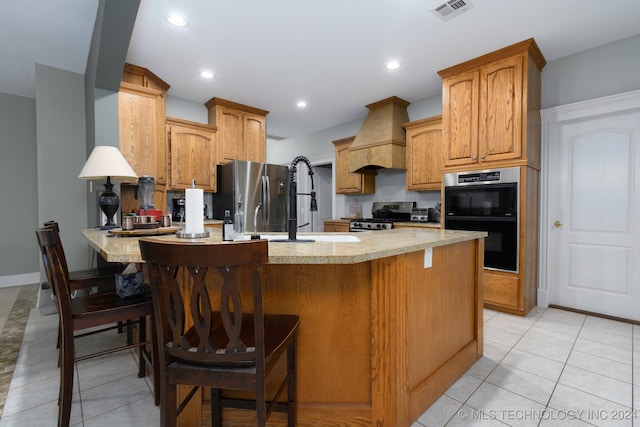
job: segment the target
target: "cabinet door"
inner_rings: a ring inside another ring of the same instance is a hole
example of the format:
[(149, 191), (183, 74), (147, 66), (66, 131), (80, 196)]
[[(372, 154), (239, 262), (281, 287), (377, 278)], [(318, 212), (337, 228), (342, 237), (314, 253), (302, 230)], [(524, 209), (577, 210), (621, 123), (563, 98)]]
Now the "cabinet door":
[(157, 184), (166, 184), (166, 173), (167, 165), (166, 148), (164, 134), (164, 94), (160, 91), (123, 83), (119, 95), (119, 124), (120, 150), (138, 176), (146, 175), (153, 176)]
[(522, 104), (523, 90), (523, 56), (520, 55), (491, 63), (480, 70), (480, 89), (479, 158), (481, 162), (513, 159), (521, 157), (523, 110)]
[(366, 194), (375, 192), (375, 175), (366, 175), (358, 173), (351, 173), (349, 170), (349, 160), (350, 154), (349, 149), (355, 137), (345, 138), (345, 139), (333, 142), (335, 146), (336, 170), (336, 194)]
[(476, 163), (478, 159), (478, 135), (479, 71), (471, 71), (443, 79), (443, 135), (445, 155), (445, 167)]
[(215, 132), (181, 124), (168, 124), (167, 129), (170, 143), (171, 159), (171, 189), (189, 189), (194, 178), (197, 187), (209, 191), (216, 191), (215, 156)]
[(249, 161), (260, 162), (266, 162), (266, 150), (265, 145), (266, 131), (265, 126), (266, 122), (265, 117), (256, 114), (244, 113), (243, 118), (244, 146), (244, 153), (242, 158)]
[(217, 159), (218, 163), (223, 164), (228, 163), (234, 159), (244, 159), (244, 154), (243, 131), (244, 125), (242, 112), (237, 110), (225, 107), (219, 107), (219, 118), (216, 124), (220, 132), (219, 137)]
[(407, 156), (407, 166), (406, 181), (407, 189), (415, 191), (420, 190), (439, 190), (441, 186), (441, 170), (443, 166), (442, 141), (442, 119), (438, 119), (414, 126), (407, 126), (406, 138)]

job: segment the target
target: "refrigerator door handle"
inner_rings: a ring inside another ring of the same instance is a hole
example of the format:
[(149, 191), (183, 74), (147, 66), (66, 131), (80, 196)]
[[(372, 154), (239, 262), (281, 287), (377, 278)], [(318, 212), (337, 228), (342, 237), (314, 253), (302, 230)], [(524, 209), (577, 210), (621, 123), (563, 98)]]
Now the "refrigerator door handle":
[(270, 190), (269, 179), (266, 175), (261, 177), (262, 185), (262, 202), (263, 206), (262, 211), (262, 222), (263, 226), (269, 224), (270, 218), (269, 219), (270, 203)]

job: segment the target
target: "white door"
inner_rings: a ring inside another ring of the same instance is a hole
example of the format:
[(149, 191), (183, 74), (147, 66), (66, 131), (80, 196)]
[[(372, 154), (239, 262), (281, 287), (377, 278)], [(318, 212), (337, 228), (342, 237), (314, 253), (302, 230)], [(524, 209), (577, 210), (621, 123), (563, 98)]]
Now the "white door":
[(547, 236), (548, 250), (547, 266), (549, 271), (549, 303), (557, 305), (640, 321), (640, 113), (634, 112), (551, 124), (549, 128), (548, 232)]

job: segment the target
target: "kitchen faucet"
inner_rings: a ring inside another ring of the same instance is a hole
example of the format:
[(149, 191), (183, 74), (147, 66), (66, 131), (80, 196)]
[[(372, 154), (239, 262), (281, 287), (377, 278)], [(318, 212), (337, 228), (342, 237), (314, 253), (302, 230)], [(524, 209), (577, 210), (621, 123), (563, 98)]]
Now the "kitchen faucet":
[[(309, 195), (311, 198), (310, 211), (314, 212), (318, 210), (313, 178), (314, 173), (309, 159), (303, 156), (298, 156), (293, 159), (289, 168), (289, 197), (290, 201), (289, 206), (288, 233), (288, 241), (307, 242), (312, 242), (315, 240), (298, 240), (296, 237), (297, 227), (297, 195)], [(311, 179), (311, 193), (297, 193), (297, 185), (296, 181), (297, 165), (301, 162), (305, 163), (308, 169), (308, 173)]]

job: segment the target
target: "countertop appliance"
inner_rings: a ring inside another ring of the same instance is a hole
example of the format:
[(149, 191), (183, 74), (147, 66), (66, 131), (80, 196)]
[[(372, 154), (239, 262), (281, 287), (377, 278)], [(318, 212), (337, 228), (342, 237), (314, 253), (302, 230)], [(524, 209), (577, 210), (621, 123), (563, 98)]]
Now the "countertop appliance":
[[(257, 162), (234, 160), (226, 165), (217, 165), (217, 193), (213, 193), (213, 219), (224, 219), (224, 210), (230, 210), (233, 219), (239, 203), (243, 212), (245, 227), (245, 232), (287, 232), (288, 204), (288, 191), (289, 167)], [(254, 228), (254, 218), (256, 223)]]
[(354, 231), (384, 230), (393, 229), (393, 222), (410, 221), (412, 210), (415, 206), (417, 202), (374, 202), (372, 206), (372, 218), (356, 219), (351, 219), (349, 230)]
[(485, 243), (485, 268), (489, 269), (512, 272), (518, 272), (519, 244), (519, 227), (520, 167), (450, 173), (444, 174), (444, 229), (483, 231), (488, 233)]

